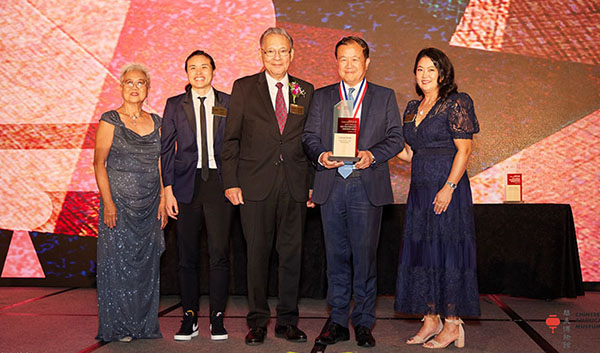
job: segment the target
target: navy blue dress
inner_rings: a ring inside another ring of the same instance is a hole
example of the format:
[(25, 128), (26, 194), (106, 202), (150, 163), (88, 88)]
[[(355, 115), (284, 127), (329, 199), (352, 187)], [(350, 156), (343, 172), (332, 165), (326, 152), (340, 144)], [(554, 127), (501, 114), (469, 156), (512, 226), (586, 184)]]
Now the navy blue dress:
[(471, 98), (465, 93), (453, 93), (444, 100), (438, 100), (418, 126), (415, 126), (415, 119), (420, 101), (414, 100), (409, 102), (404, 113), (404, 137), (413, 150), (411, 181), (408, 198), (402, 251), (400, 256), (396, 288), (395, 311), (413, 314), (439, 314), (443, 316), (480, 316), (476, 267), (476, 245), (472, 199), (469, 180), (466, 171), (458, 183), (446, 212), (436, 215), (433, 210), (433, 200), (448, 178), (456, 151), (453, 139), (472, 139), (473, 134), (480, 130)]
[(113, 140), (107, 160), (106, 166), (112, 197), (117, 209), (117, 220), (115, 228), (108, 228), (103, 221), (104, 205), (101, 199), (99, 214), (99, 227), (97, 243), (97, 284), (99, 324), (97, 338), (104, 341), (115, 341), (126, 336), (134, 338), (161, 338), (158, 318), (160, 263), (160, 257), (165, 248), (163, 235), (157, 215), (160, 202), (160, 179), (158, 167), (158, 160), (161, 148), (159, 130), (162, 118), (155, 114), (151, 114), (154, 124), (154, 129), (152, 133), (142, 136), (127, 128), (121, 120), (117, 112), (113, 110), (103, 114), (101, 120), (115, 126)]

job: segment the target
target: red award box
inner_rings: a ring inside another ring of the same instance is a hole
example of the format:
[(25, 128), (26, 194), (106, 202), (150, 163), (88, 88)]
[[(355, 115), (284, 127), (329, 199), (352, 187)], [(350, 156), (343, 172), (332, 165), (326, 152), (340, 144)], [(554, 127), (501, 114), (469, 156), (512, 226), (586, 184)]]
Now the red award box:
[(507, 179), (505, 191), (505, 202), (512, 202), (519, 203), (523, 202), (522, 191), (522, 173), (507, 173)]

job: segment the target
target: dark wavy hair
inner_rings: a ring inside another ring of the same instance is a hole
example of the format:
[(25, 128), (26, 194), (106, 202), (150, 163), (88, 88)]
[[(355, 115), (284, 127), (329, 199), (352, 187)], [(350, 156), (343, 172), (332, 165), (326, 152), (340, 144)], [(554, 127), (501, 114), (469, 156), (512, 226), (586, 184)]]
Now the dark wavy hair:
[(215, 63), (213, 59), (209, 54), (202, 50), (196, 50), (190, 54), (186, 59), (184, 68), (187, 73), (187, 71), (188, 63), (191, 58), (195, 56), (203, 56), (209, 59), (212, 69), (215, 70), (216, 68)]
[[(415, 60), (413, 72), (416, 76), (416, 70), (419, 62), (423, 57), (427, 57), (432, 60), (433, 63), (438, 71), (439, 98), (444, 99), (451, 94), (457, 92), (458, 88), (457, 84), (454, 81), (454, 68), (448, 56), (442, 51), (436, 48), (425, 48), (419, 52)], [(416, 82), (415, 84), (416, 91), (419, 96), (425, 95)]]

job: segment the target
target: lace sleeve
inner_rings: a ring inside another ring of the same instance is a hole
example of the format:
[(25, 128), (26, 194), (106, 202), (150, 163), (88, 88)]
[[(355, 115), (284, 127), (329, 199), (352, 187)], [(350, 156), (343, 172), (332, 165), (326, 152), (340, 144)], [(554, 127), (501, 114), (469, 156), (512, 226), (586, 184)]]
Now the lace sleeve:
[(410, 101), (409, 101), (403, 114), (403, 126), (404, 124), (405, 123), (414, 122), (416, 115), (419, 103), (421, 103), (417, 100), (412, 100)]
[(449, 129), (451, 134), (454, 139), (472, 139), (473, 135), (474, 134), (479, 132), (479, 124), (474, 109), (473, 102), (469, 95), (465, 93), (459, 93), (449, 99), (453, 101), (450, 102), (448, 119)]

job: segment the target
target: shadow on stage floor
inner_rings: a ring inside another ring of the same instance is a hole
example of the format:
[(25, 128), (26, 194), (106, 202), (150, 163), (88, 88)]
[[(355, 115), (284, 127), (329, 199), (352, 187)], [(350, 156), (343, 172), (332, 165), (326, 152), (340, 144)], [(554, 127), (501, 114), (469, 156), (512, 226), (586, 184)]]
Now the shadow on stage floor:
[[(273, 337), (274, 320), (272, 318), (265, 344), (255, 347), (245, 346), (244, 339), (247, 329), (245, 318), (247, 306), (245, 297), (235, 296), (230, 298), (225, 318), (225, 322), (230, 337), (228, 341), (210, 342), (208, 327), (208, 299), (205, 295), (201, 299), (200, 335), (189, 342), (175, 342), (172, 337), (179, 327), (182, 313), (178, 296), (162, 296), (160, 306), (160, 324), (164, 339), (140, 340), (129, 343), (105, 343), (94, 340), (97, 324), (96, 289), (86, 288), (0, 287), (0, 352), (201, 352), (313, 352), (313, 343), (328, 315), (325, 300), (301, 299), (299, 326), (310, 336), (307, 343), (295, 344)], [(586, 292), (585, 296), (574, 299), (558, 299), (550, 301), (512, 297), (501, 295), (480, 295), (482, 316), (478, 318), (465, 318), (466, 345), (462, 352), (597, 352), (600, 345), (600, 292)], [(356, 346), (352, 332), (351, 340), (327, 347), (324, 352), (331, 353), (352, 352), (423, 352), (422, 346), (406, 346), (403, 341), (417, 331), (421, 319), (393, 313), (393, 297), (379, 296), (377, 303), (377, 322), (373, 332), (377, 342), (376, 347), (367, 349)], [(545, 323), (549, 315), (557, 315), (561, 322), (553, 330)], [(269, 300), (273, 311), (276, 305), (276, 298)], [(453, 345), (446, 350), (458, 351)]]

